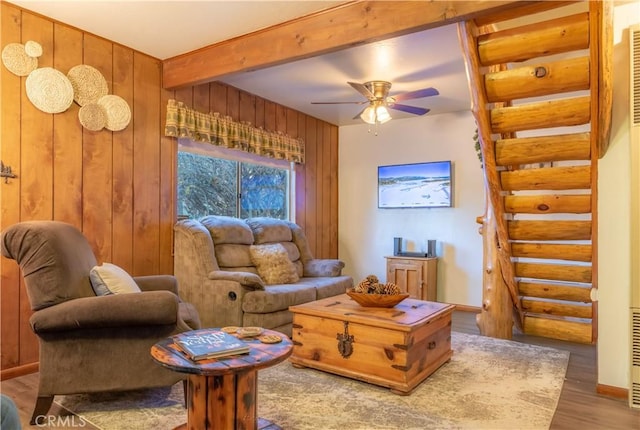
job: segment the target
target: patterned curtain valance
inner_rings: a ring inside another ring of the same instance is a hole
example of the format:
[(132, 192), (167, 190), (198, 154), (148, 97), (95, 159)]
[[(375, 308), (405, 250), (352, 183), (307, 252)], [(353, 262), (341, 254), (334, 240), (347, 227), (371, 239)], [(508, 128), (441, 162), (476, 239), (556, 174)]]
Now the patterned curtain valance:
[(280, 132), (272, 132), (259, 128), (254, 127), (249, 123), (234, 122), (229, 116), (222, 116), (218, 113), (201, 113), (187, 107), (181, 102), (174, 100), (168, 100), (165, 130), (165, 135), (170, 137), (189, 138), (195, 141), (208, 143), (277, 159), (283, 159), (298, 163), (304, 163), (304, 145), (302, 139), (293, 138)]

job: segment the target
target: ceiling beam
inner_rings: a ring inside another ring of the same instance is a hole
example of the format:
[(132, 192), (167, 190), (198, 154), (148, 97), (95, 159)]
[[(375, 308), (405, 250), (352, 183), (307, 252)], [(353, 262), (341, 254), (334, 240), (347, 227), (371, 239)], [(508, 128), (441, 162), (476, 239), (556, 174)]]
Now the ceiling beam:
[(532, 2), (524, 1), (355, 1), (218, 43), (184, 54), (163, 61), (163, 88), (174, 89), (213, 81), (234, 73), (259, 69), (319, 55), (359, 45), (428, 29), (455, 22), (479, 17)]

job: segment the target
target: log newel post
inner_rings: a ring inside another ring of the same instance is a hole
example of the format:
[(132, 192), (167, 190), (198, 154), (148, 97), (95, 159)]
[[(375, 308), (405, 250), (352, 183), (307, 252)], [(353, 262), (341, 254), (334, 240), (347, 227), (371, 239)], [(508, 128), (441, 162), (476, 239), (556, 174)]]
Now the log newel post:
[(481, 334), (485, 336), (506, 339), (512, 339), (513, 317), (513, 310), (512, 303), (508, 288), (505, 284), (500, 267), (500, 262), (498, 256), (498, 242), (494, 212), (487, 197), (484, 217), (478, 217), (478, 222), (483, 223), (480, 229), (483, 239), (483, 295), (481, 311), (476, 317), (476, 322)]

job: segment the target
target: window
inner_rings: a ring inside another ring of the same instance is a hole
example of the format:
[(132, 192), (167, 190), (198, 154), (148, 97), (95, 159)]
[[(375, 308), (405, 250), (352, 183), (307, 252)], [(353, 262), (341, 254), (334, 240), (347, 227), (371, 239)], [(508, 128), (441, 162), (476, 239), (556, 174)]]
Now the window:
[(177, 195), (178, 215), (196, 218), (207, 215), (221, 215), (245, 218), (262, 216), (283, 219), (290, 219), (290, 177), (291, 165), (287, 162), (260, 160), (256, 156), (231, 154), (221, 148), (209, 151), (205, 154), (192, 152), (186, 145), (181, 143), (178, 155), (178, 190)]

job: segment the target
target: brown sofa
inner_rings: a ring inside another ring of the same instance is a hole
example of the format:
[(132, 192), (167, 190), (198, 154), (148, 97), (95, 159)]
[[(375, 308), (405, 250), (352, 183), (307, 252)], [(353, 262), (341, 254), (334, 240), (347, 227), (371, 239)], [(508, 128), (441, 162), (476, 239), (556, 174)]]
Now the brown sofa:
[[(346, 289), (353, 286), (352, 277), (340, 275), (345, 263), (335, 259), (314, 259), (310, 252), (307, 240), (301, 228), (294, 223), (270, 218), (250, 218), (245, 220), (222, 216), (208, 216), (198, 219), (180, 220), (175, 226), (175, 241), (174, 274), (178, 279), (183, 297), (197, 307), (203, 327), (256, 326), (277, 330), (290, 336), (292, 327), (292, 315), (288, 307), (344, 293)], [(268, 245), (281, 244), (294, 268), (297, 276), (285, 283), (268, 284), (253, 259), (256, 245)]]

